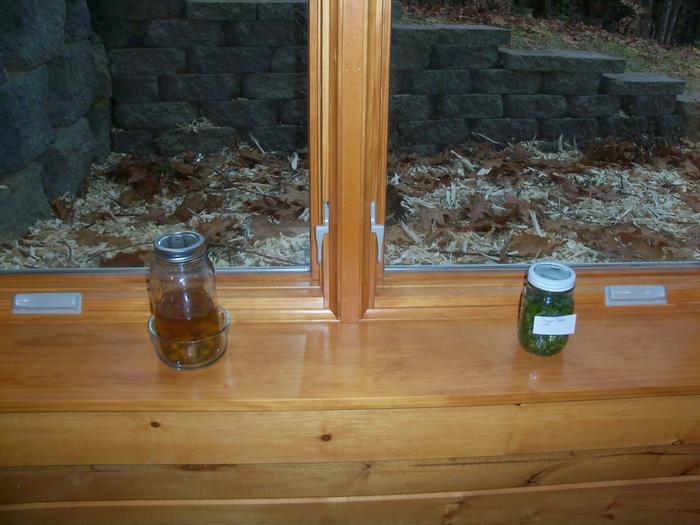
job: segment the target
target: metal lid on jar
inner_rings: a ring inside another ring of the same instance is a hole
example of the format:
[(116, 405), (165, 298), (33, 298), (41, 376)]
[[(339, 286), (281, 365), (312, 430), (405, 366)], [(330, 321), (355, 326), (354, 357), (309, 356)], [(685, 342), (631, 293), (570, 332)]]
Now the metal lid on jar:
[(567, 292), (574, 288), (576, 280), (576, 273), (569, 267), (560, 263), (548, 262), (542, 262), (531, 265), (529, 269), (527, 278), (529, 283), (539, 289), (550, 292)]
[(191, 231), (182, 231), (162, 235), (154, 241), (155, 254), (158, 259), (168, 262), (173, 262), (177, 263), (186, 262), (196, 259), (203, 255), (206, 251), (205, 240), (201, 234)]

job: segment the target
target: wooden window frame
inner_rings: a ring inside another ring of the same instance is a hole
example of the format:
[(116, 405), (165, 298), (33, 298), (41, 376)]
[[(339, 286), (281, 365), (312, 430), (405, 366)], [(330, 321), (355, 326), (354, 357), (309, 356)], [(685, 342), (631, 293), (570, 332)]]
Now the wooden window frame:
[[(364, 320), (399, 319), (441, 319), (480, 315), (512, 315), (516, 307), (524, 273), (523, 268), (501, 267), (447, 271), (431, 267), (411, 272), (385, 271), (383, 263), (377, 263), (376, 243), (370, 231), (370, 201), (376, 201), (378, 217), (384, 216), (386, 174), (391, 16), (391, 0), (309, 0), (309, 161), (310, 183), (310, 259), (308, 272), (228, 269), (218, 273), (219, 301), (233, 313), (235, 321), (338, 321), (354, 323)], [(144, 271), (113, 273), (88, 270), (76, 272), (11, 272), (0, 275), (0, 321), (11, 318), (9, 305), (14, 292), (71, 290), (83, 293), (86, 307), (82, 319), (107, 318), (116, 322), (141, 318), (149, 314)], [(664, 283), (669, 289), (669, 309), (686, 309), (700, 304), (700, 267), (696, 264), (601, 266), (578, 269), (577, 304), (602, 306), (604, 286), (612, 284)], [(330, 232), (324, 244), (323, 264), (317, 264), (314, 226), (320, 223), (324, 202), (330, 202)]]

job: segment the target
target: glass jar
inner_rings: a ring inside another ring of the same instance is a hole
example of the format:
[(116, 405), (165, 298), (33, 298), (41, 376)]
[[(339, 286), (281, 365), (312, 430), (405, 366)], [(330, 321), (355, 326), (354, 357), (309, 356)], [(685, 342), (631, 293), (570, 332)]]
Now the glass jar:
[(228, 328), (230, 324), (228, 313), (217, 305), (214, 267), (207, 256), (204, 238), (198, 232), (183, 231), (164, 235), (154, 241), (155, 255), (151, 265), (149, 281), (149, 292), (152, 315), (148, 325), (153, 344), (160, 358), (167, 364), (179, 369), (189, 369), (209, 365), (218, 359), (226, 350)]
[(527, 280), (520, 300), (518, 333), (521, 346), (527, 351), (537, 355), (547, 356), (556, 354), (562, 350), (575, 329), (576, 316), (574, 312), (574, 291), (576, 275), (572, 269), (562, 264), (547, 262), (534, 264), (529, 268)]

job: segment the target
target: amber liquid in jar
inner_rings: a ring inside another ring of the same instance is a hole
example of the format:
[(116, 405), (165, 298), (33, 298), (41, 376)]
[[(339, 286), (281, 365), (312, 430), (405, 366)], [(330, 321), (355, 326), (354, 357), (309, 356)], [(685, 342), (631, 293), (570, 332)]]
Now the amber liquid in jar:
[(219, 338), (213, 336), (221, 330), (219, 312), (212, 298), (201, 288), (166, 292), (156, 307), (154, 313), (155, 327), (159, 335), (165, 339), (162, 348), (165, 356), (173, 362), (186, 366), (194, 365), (210, 360), (219, 350)]

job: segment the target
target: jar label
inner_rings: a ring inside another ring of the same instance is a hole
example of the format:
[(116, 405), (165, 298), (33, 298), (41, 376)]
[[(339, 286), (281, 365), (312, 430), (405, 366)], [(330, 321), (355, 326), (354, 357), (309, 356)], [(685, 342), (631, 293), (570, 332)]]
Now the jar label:
[(571, 315), (555, 317), (534, 316), (533, 335), (569, 335), (574, 334), (576, 322), (576, 314)]

